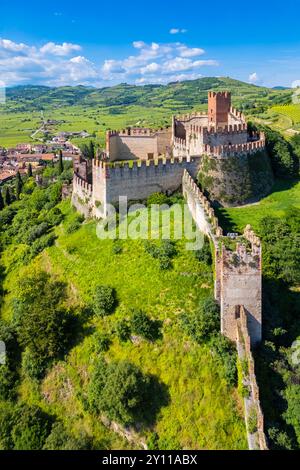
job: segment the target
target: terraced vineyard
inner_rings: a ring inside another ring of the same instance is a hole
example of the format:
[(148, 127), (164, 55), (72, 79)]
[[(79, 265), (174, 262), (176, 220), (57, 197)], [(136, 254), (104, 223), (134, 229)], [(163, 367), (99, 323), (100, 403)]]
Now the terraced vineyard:
[(271, 108), (271, 110), (278, 114), (283, 115), (291, 119), (293, 128), (295, 126), (296, 126), (300, 125), (300, 104), (288, 104), (290, 105), (285, 105), (275, 106)]

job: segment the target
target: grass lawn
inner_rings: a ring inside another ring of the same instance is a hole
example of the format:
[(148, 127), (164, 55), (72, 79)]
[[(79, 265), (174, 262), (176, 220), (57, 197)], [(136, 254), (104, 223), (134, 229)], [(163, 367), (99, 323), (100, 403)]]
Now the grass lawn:
[(250, 224), (254, 229), (258, 231), (260, 219), (269, 216), (282, 217), (289, 210), (295, 208), (300, 209), (300, 181), (298, 180), (292, 182), (283, 180), (277, 180), (273, 186), (272, 193), (257, 203), (239, 207), (237, 208), (221, 208), (217, 210), (221, 225), (225, 228), (225, 230), (242, 232), (246, 225)]
[[(25, 271), (37, 265), (68, 283), (70, 303), (81, 306), (89, 302), (96, 286), (101, 283), (115, 287), (118, 298), (118, 305), (114, 314), (103, 319), (93, 317), (86, 326), (77, 343), (62, 362), (55, 365), (48, 373), (39, 390), (31, 383), (23, 381), (19, 392), (25, 401), (37, 403), (47, 411), (60, 417), (68, 428), (75, 433), (84, 428), (94, 438), (100, 448), (118, 448), (139, 447), (139, 439), (147, 440), (152, 431), (158, 432), (160, 449), (247, 449), (242, 408), (236, 389), (228, 388), (221, 367), (215, 361), (206, 345), (199, 346), (184, 335), (179, 317), (182, 312), (192, 312), (200, 299), (211, 294), (213, 289), (213, 279), (211, 267), (197, 261), (192, 253), (185, 250), (184, 240), (176, 242), (178, 252), (173, 261), (173, 269), (165, 271), (160, 270), (159, 263), (145, 252), (143, 240), (122, 241), (122, 254), (112, 254), (113, 240), (98, 240), (95, 231), (95, 222), (86, 223), (74, 233), (67, 235), (63, 227), (72, 215), (68, 200), (60, 204), (67, 217), (63, 225), (58, 227), (58, 237), (56, 245), (46, 250), (28, 267), (18, 267), (16, 250), (10, 249), (3, 253), (3, 264), (10, 269), (3, 286), (7, 293), (2, 311), (7, 318), (11, 315), (11, 303), (17, 278), (24, 275)], [(105, 428), (96, 417), (92, 417), (83, 407), (82, 399), (85, 395), (93, 365), (98, 358), (94, 332), (107, 332), (111, 338), (111, 345), (106, 355), (108, 361), (125, 359), (139, 366), (143, 372), (154, 375), (166, 390), (165, 397), (156, 396), (162, 405), (152, 429), (140, 429), (138, 439), (131, 444)], [(142, 339), (132, 342), (120, 343), (113, 331), (118, 320), (129, 317), (133, 307), (141, 308), (151, 317), (162, 321), (163, 337), (152, 343)]]

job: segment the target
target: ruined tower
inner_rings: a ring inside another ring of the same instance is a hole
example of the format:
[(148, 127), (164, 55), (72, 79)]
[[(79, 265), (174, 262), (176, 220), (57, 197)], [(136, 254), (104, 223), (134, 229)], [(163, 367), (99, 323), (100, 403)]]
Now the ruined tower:
[(209, 126), (217, 128), (224, 127), (229, 124), (229, 115), (231, 107), (231, 92), (208, 92), (208, 120)]

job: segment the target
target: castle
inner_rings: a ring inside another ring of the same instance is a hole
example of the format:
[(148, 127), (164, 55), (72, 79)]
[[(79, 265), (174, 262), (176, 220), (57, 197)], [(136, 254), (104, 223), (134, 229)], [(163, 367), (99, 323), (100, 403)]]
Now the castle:
[(120, 131), (106, 131), (106, 150), (91, 162), (78, 157), (74, 164), (73, 203), (85, 216), (102, 217), (106, 214), (107, 203), (117, 204), (120, 195), (127, 196), (128, 200), (144, 200), (151, 194), (158, 192), (172, 193), (181, 187), (183, 173), (185, 169), (200, 183), (202, 190), (206, 191), (211, 201), (216, 201), (223, 205), (240, 205), (258, 198), (268, 192), (273, 182), (271, 170), (265, 152), (265, 139), (263, 133), (250, 135), (247, 130), (247, 126), (244, 115), (231, 106), (231, 95), (227, 92), (208, 92), (208, 113), (194, 113), (172, 118), (172, 125), (168, 128), (156, 130), (144, 128), (130, 128)]
[[(208, 92), (208, 113), (195, 113), (173, 118), (171, 127), (157, 130), (142, 128), (130, 128), (120, 131), (108, 131), (106, 135), (106, 150), (91, 162), (80, 157), (74, 162), (72, 204), (87, 217), (106, 218), (109, 204), (118, 204), (120, 196), (127, 196), (128, 201), (142, 201), (155, 192), (171, 193), (181, 188), (195, 223), (200, 230), (209, 236), (214, 247), (215, 271), (215, 298), (221, 306), (221, 332), (237, 344), (239, 359), (247, 361), (249, 370), (247, 381), (250, 387), (249, 402), (256, 413), (258, 426), (256, 439), (257, 447), (261, 449), (267, 448), (263, 427), (263, 415), (261, 410), (251, 348), (262, 340), (262, 323), (261, 242), (248, 225), (245, 230), (243, 236), (238, 238), (234, 249), (227, 249), (224, 236), (213, 207), (213, 202), (226, 206), (243, 204), (257, 199), (269, 191), (273, 182), (272, 172), (265, 150), (265, 138), (263, 133), (249, 133), (244, 115), (231, 106), (231, 95), (227, 92)], [(249, 448), (254, 448), (253, 438), (248, 431)], [(245, 410), (247, 424), (248, 414), (246, 405)]]

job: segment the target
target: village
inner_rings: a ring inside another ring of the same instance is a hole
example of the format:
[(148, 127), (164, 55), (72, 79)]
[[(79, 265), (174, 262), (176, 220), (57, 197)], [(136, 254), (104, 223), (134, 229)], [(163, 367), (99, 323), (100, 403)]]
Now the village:
[(72, 161), (75, 156), (80, 154), (80, 149), (69, 141), (70, 133), (62, 132), (53, 138), (50, 142), (34, 144), (28, 143), (20, 143), (11, 148), (5, 148), (0, 146), (0, 185), (14, 178), (18, 171), (22, 174), (26, 173), (30, 164), (34, 172), (42, 168), (45, 164), (54, 163), (58, 160), (59, 153), (62, 152), (62, 157), (64, 161)]

